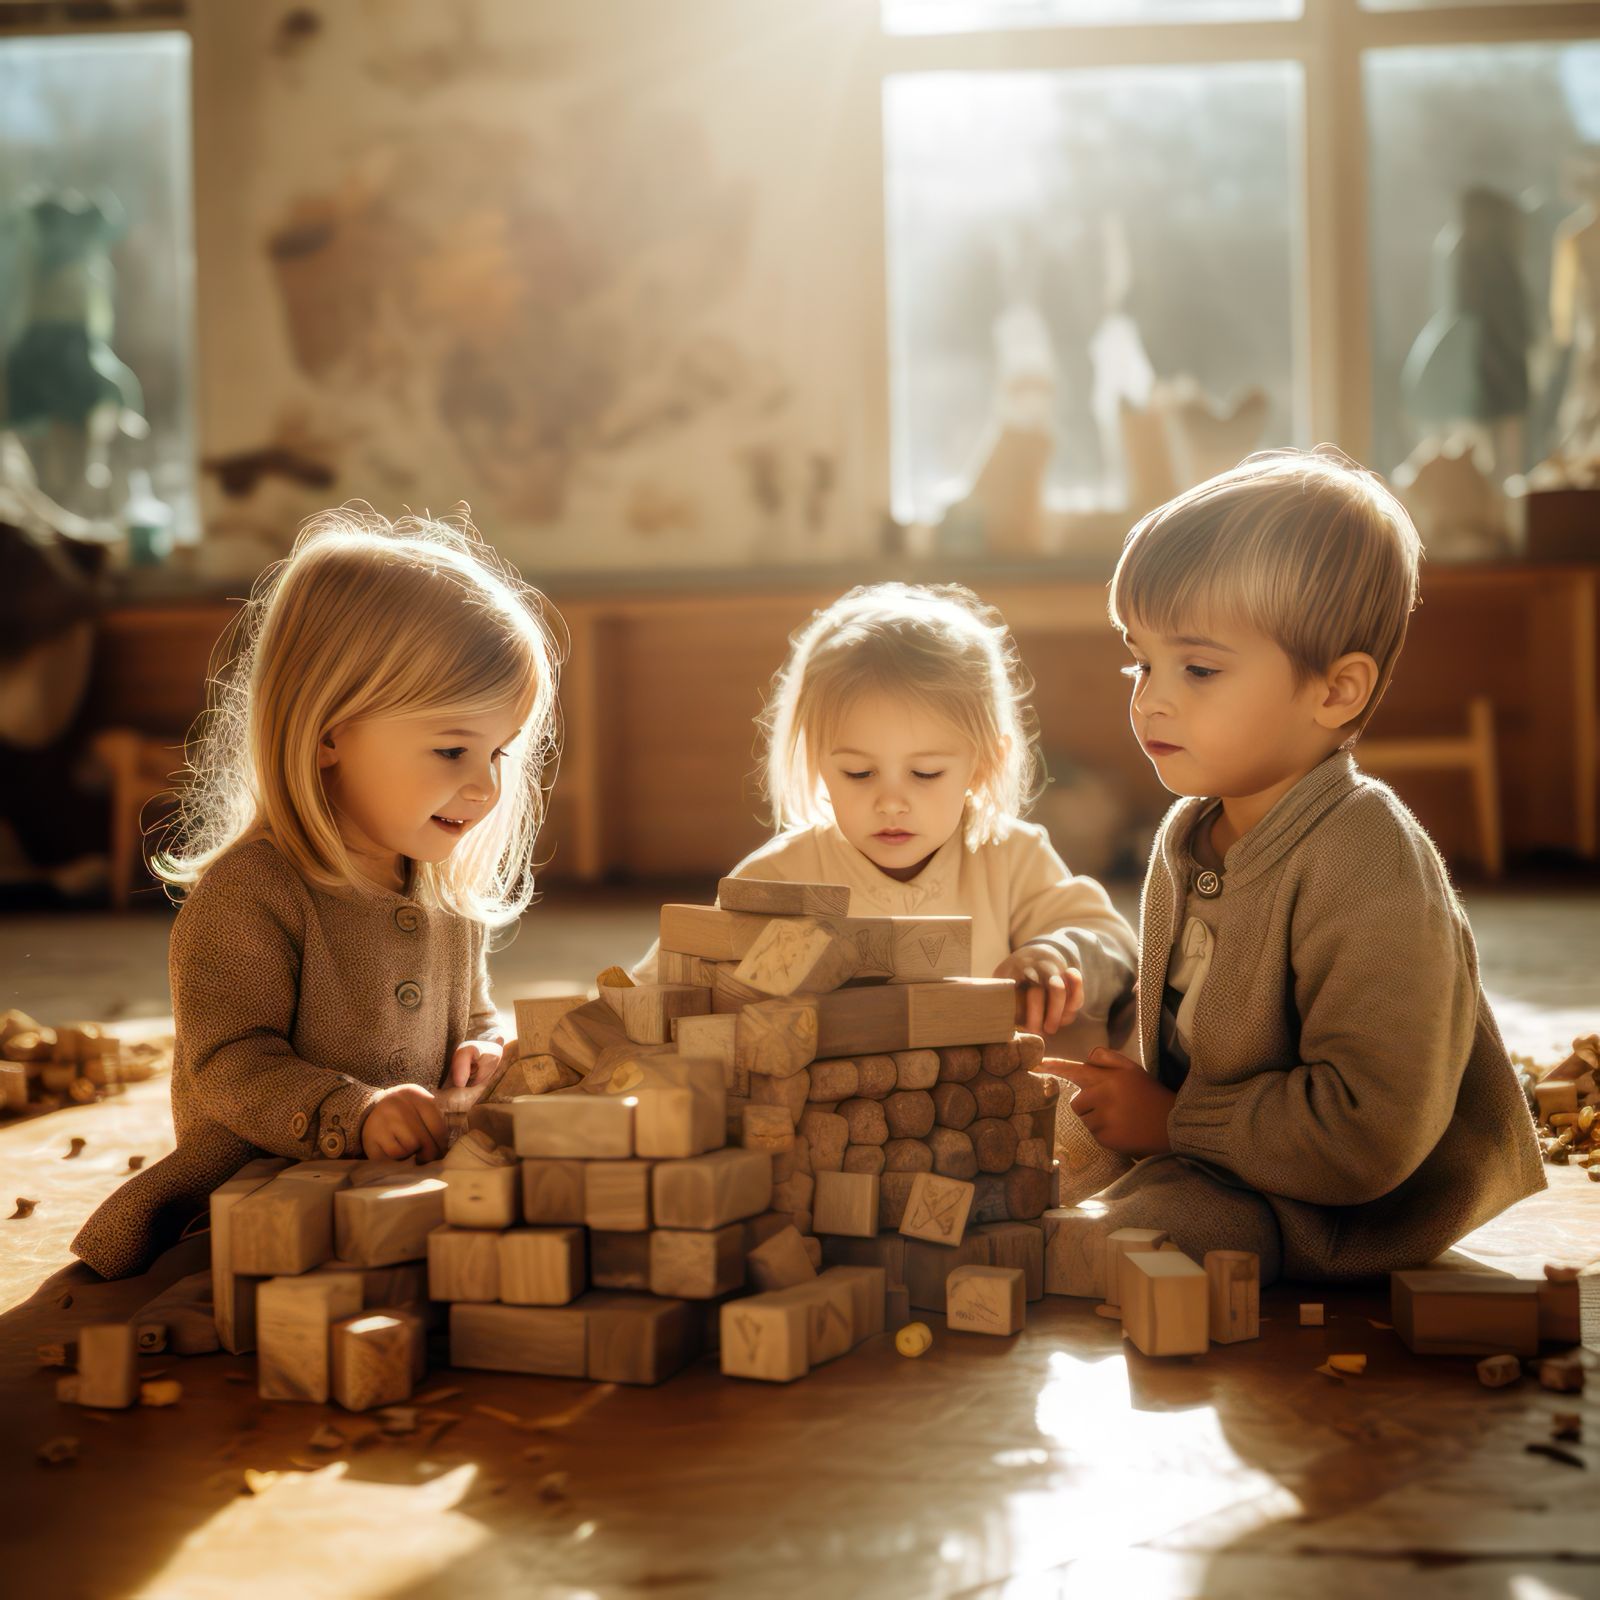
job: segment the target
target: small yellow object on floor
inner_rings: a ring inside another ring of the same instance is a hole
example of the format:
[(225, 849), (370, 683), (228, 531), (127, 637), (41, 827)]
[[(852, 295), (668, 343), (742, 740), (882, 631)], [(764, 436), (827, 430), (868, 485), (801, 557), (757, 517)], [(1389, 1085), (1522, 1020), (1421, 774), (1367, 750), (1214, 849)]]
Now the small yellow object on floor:
[(932, 1334), (927, 1324), (920, 1322), (912, 1322), (897, 1331), (895, 1335), (896, 1350), (904, 1356), (916, 1358), (926, 1352), (932, 1345)]

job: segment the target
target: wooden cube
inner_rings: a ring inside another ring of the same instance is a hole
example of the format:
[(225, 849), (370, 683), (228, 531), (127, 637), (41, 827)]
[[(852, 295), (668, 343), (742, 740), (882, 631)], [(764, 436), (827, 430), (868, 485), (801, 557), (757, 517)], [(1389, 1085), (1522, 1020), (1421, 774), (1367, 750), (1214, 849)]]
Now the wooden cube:
[(747, 1096), (749, 1092), (749, 1073), (738, 1064), (737, 1045), (738, 1015), (709, 1013), (702, 1015), (682, 1015), (673, 1022), (673, 1039), (679, 1056), (687, 1060), (707, 1060), (716, 1062), (722, 1072), (725, 1091), (729, 1096)]
[(957, 1268), (967, 1265), (991, 1265), (989, 1241), (978, 1234), (969, 1234), (957, 1245), (953, 1247), (918, 1239), (905, 1239), (904, 1275), (910, 1304), (920, 1310), (943, 1312), (947, 1310), (948, 1278)]
[(243, 1197), (232, 1214), (233, 1271), (258, 1278), (306, 1272), (333, 1254), (333, 1209), (335, 1193), (348, 1184), (347, 1172), (334, 1177), (287, 1182), (285, 1174)]
[(335, 1322), (331, 1328), (331, 1397), (345, 1409), (358, 1412), (403, 1402), (411, 1398), (424, 1334), (421, 1318), (401, 1311), (366, 1312)]
[(122, 1409), (136, 1404), (139, 1398), (138, 1347), (137, 1327), (132, 1323), (94, 1323), (82, 1326), (78, 1332), (77, 1369), (77, 1404), (96, 1409)]
[(773, 996), (824, 992), (838, 988), (856, 975), (857, 953), (854, 942), (827, 924), (809, 917), (769, 921), (736, 968), (736, 979)]
[(784, 1289), (733, 1300), (723, 1305), (720, 1312), (720, 1369), (724, 1375), (785, 1383), (807, 1375), (810, 1369), (809, 1350), (810, 1304), (786, 1298), (792, 1291)]
[(587, 1315), (580, 1305), (549, 1307), (456, 1303), (450, 1307), (450, 1362), (452, 1366), (560, 1377), (583, 1377), (587, 1375)]
[(563, 1306), (577, 1297), (585, 1288), (585, 1232), (577, 1227), (517, 1228), (498, 1235), (499, 1299), (505, 1304)]
[(1499, 1277), (1491, 1274), (1437, 1269), (1391, 1273), (1391, 1320), (1399, 1337), (1415, 1354), (1510, 1354), (1527, 1357), (1539, 1354), (1539, 1284), (1534, 1281)]
[(1325, 1322), (1325, 1306), (1321, 1303), (1301, 1303), (1298, 1309), (1299, 1320), (1300, 1326), (1323, 1326)]
[(515, 1000), (514, 1005), (519, 1059), (549, 1054), (552, 1033), (563, 1017), (589, 1003), (587, 995), (580, 993)]
[(1206, 1270), (1181, 1253), (1129, 1251), (1119, 1257), (1120, 1299), (1124, 1335), (1146, 1356), (1202, 1355), (1209, 1347), (1209, 1281)]
[(439, 1179), (425, 1178), (411, 1181), (344, 1189), (334, 1195), (336, 1248), (339, 1258), (365, 1267), (426, 1258), (428, 1233), (443, 1223), (446, 1184)]
[(970, 1183), (938, 1176), (932, 1173), (917, 1173), (914, 1178), (899, 1232), (905, 1236), (953, 1246), (961, 1243), (975, 1194), (974, 1186)]
[(613, 1232), (643, 1232), (651, 1227), (651, 1179), (654, 1163), (647, 1161), (595, 1161), (585, 1171), (585, 1223), (589, 1228)]
[(1044, 1294), (1044, 1230), (1039, 1224), (1030, 1222), (1002, 1221), (978, 1226), (970, 1231), (986, 1242), (989, 1250), (989, 1264), (999, 1267), (1015, 1267), (1023, 1272), (1026, 1300), (1030, 1302), (1042, 1299)]
[(816, 999), (765, 999), (744, 1005), (739, 1014), (736, 1041), (736, 1061), (738, 1068), (756, 1077), (791, 1078), (817, 1057), (818, 1015)]
[(601, 996), (619, 1017), (629, 1040), (641, 1044), (665, 1044), (671, 1041), (673, 1019), (710, 1014), (711, 995), (708, 987), (685, 984), (658, 983), (625, 987), (608, 987), (601, 990)]
[(764, 1152), (728, 1148), (684, 1160), (670, 1160), (657, 1163), (651, 1178), (655, 1226), (711, 1230), (766, 1210), (772, 1197), (772, 1158)]
[(331, 1393), (331, 1327), (334, 1322), (360, 1313), (360, 1284), (353, 1274), (314, 1274), (274, 1278), (260, 1283), (257, 1294), (258, 1389), (262, 1399), (326, 1403)]
[(889, 918), (891, 949), (891, 982), (900, 984), (933, 982), (941, 979), (971, 977), (972, 920), (965, 916), (935, 917), (897, 917)]
[(256, 1280), (237, 1276), (232, 1265), (232, 1215), (243, 1199), (268, 1183), (290, 1163), (284, 1158), (262, 1158), (252, 1161), (213, 1190), (210, 1199), (211, 1266), (213, 1293), (213, 1310), (219, 1342), (230, 1353), (239, 1354), (255, 1349), (254, 1315)]
[(642, 1063), (641, 1080), (632, 1092), (637, 1101), (634, 1126), (635, 1150), (639, 1156), (657, 1158), (689, 1158), (723, 1146), (726, 1141), (726, 1091), (721, 1067), (714, 1062), (690, 1060), (667, 1056)]
[(522, 1189), (521, 1194), (523, 1220), (531, 1226), (562, 1226), (581, 1225), (585, 1222), (586, 1162), (573, 1159), (528, 1159), (521, 1162)]
[(409, 1261), (373, 1267), (346, 1262), (335, 1257), (313, 1269), (316, 1274), (351, 1273), (360, 1285), (362, 1310), (390, 1310), (412, 1306), (426, 1307), (428, 1301), (427, 1270), (426, 1261)]
[(946, 1311), (948, 1326), (953, 1330), (977, 1332), (1006, 1337), (1021, 1331), (1025, 1318), (1025, 1281), (1022, 1269), (970, 1264), (955, 1268), (946, 1280)]
[(809, 1281), (775, 1293), (777, 1298), (793, 1300), (806, 1308), (807, 1356), (809, 1365), (814, 1367), (848, 1353), (855, 1343), (855, 1310), (856, 1290), (849, 1280), (829, 1272)]
[(1259, 1257), (1251, 1252), (1216, 1250), (1206, 1252), (1203, 1263), (1208, 1279), (1208, 1323), (1210, 1341), (1229, 1344), (1259, 1337), (1259, 1306), (1260, 1284)]
[(499, 1254), (500, 1233), (476, 1228), (457, 1228), (446, 1225), (435, 1229), (428, 1235), (428, 1273), (429, 1295), (432, 1300), (490, 1302), (500, 1299)]
[(588, 1239), (590, 1281), (596, 1289), (648, 1292), (650, 1280), (650, 1234), (646, 1232), (622, 1232), (590, 1231)]
[(844, 1283), (850, 1288), (852, 1299), (852, 1339), (857, 1345), (868, 1337), (885, 1331), (885, 1309), (887, 1289), (886, 1273), (882, 1267), (866, 1265), (837, 1265), (829, 1268), (819, 1276), (831, 1281)]
[(715, 1230), (656, 1229), (650, 1236), (650, 1292), (659, 1297), (701, 1300), (717, 1298), (743, 1286), (745, 1278), (744, 1230), (737, 1221)]
[(747, 1103), (742, 1110), (739, 1140), (741, 1147), (775, 1154), (793, 1149), (795, 1142), (795, 1120), (786, 1107), (759, 1105)]
[(1120, 1305), (1121, 1280), (1120, 1261), (1122, 1256), (1131, 1252), (1157, 1253), (1168, 1238), (1163, 1230), (1125, 1228), (1112, 1231), (1104, 1236), (1104, 1271), (1106, 1303), (1113, 1306)]
[(592, 1381), (650, 1385), (662, 1382), (696, 1358), (701, 1351), (700, 1318), (696, 1309), (683, 1300), (631, 1294), (589, 1294), (579, 1302), (587, 1320), (587, 1375)]
[(633, 1157), (635, 1104), (631, 1097), (590, 1094), (579, 1089), (519, 1098), (512, 1102), (517, 1153), (524, 1157), (568, 1159), (621, 1160)]
[(1548, 1122), (1552, 1115), (1563, 1113), (1576, 1113), (1578, 1106), (1577, 1090), (1574, 1082), (1565, 1080), (1551, 1081), (1547, 1079), (1535, 1086), (1534, 1093), (1540, 1122)]
[(816, 997), (817, 1026), (816, 1055), (820, 1057), (887, 1053), (926, 1047), (984, 1043), (1012, 1037), (1015, 987), (1011, 980), (952, 978), (938, 982), (894, 984), (840, 990)]
[(729, 877), (721, 880), (718, 886), (718, 906), (726, 911), (756, 914), (764, 917), (829, 915), (842, 916), (849, 914), (850, 892), (848, 886)]
[(1478, 1361), (1476, 1369), (1480, 1384), (1491, 1389), (1505, 1387), (1520, 1380), (1522, 1373), (1522, 1363), (1515, 1355), (1502, 1354), (1487, 1357)]
[(879, 1180), (878, 1176), (837, 1171), (823, 1171), (816, 1174), (813, 1201), (813, 1228), (817, 1234), (841, 1234), (859, 1237), (874, 1237), (878, 1230)]
[(447, 1168), (445, 1174), (444, 1217), (448, 1225), (465, 1228), (500, 1229), (512, 1226), (518, 1219), (518, 1195), (520, 1175), (515, 1165), (490, 1167), (465, 1167)]
[(777, 1232), (753, 1247), (748, 1248), (746, 1268), (749, 1279), (759, 1291), (770, 1291), (795, 1286), (818, 1275), (802, 1243), (802, 1237), (792, 1225), (785, 1225)]

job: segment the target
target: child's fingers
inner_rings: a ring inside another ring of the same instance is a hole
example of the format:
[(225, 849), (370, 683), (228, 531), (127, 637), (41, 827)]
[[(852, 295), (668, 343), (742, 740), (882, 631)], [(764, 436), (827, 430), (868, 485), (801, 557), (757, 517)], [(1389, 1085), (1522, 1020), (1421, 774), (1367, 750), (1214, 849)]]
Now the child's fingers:
[(456, 1088), (463, 1088), (469, 1085), (478, 1056), (478, 1048), (472, 1044), (463, 1044), (457, 1048), (452, 1059), (450, 1070), (451, 1085)]
[(1051, 973), (1047, 983), (1043, 1021), (1043, 1031), (1047, 1034), (1054, 1034), (1062, 1025), (1067, 999), (1067, 989), (1062, 975)]
[(1082, 1091), (1102, 1081), (1106, 1070), (1088, 1063), (1059, 1058), (1046, 1058), (1035, 1068), (1031, 1069), (1035, 1075), (1053, 1076), (1074, 1083)]
[(1088, 1061), (1107, 1070), (1143, 1070), (1140, 1064), (1122, 1053), (1106, 1047), (1098, 1047), (1089, 1054)]

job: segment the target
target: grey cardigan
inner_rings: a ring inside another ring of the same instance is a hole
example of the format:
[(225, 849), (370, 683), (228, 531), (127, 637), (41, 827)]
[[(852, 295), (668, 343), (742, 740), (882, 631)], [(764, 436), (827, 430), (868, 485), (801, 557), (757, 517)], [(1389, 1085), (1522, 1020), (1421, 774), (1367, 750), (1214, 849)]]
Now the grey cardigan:
[(1531, 1117), (1480, 984), (1474, 940), (1443, 863), (1425, 832), (1390, 789), (1357, 771), (1350, 755), (1340, 751), (1314, 769), (1226, 854), (1219, 894), (1201, 899), (1189, 840), (1214, 801), (1187, 798), (1172, 808), (1158, 833), (1142, 901), (1139, 1037), (1146, 1070), (1157, 1072), (1163, 986), (1173, 941), (1190, 909), (1212, 927), (1216, 950), (1191, 1024), (1192, 1064), (1168, 1119), (1171, 1149), (1227, 1183), (1260, 1191), (1278, 1218), (1285, 1276), (1342, 1280), (1422, 1265), (1474, 1228), (1545, 1184)]
[(361, 1156), (360, 1123), (381, 1089), (408, 1082), (438, 1088), (457, 1043), (486, 1035), (495, 1020), (487, 980), (484, 926), (389, 891), (330, 892), (310, 887), (269, 839), (241, 841), (217, 859), (182, 903), (169, 942), (169, 967), (176, 1035), (171, 1094), (177, 1149), (121, 1186), (94, 1212), (72, 1243), (73, 1252), (108, 1279), (142, 1271), (206, 1204), (212, 1188), (264, 1153), (294, 1158)]

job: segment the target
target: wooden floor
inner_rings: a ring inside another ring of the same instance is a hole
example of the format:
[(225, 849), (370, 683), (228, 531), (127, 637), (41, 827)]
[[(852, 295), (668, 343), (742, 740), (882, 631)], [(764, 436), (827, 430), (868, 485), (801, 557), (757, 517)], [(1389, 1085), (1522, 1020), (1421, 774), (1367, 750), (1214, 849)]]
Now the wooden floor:
[[(165, 1085), (157, 1080), (111, 1101), (0, 1129), (0, 1197), (38, 1200), (31, 1218), (0, 1222), (0, 1476), (6, 1593), (76, 1596), (613, 1596), (1103, 1596), (1494, 1596), (1520, 1600), (1600, 1594), (1600, 1369), (1587, 1397), (1549, 1395), (1528, 1379), (1507, 1391), (1482, 1390), (1467, 1359), (1415, 1359), (1394, 1338), (1382, 1295), (1319, 1290), (1328, 1325), (1299, 1328), (1295, 1287), (1267, 1291), (1261, 1340), (1170, 1363), (1140, 1358), (1086, 1302), (1046, 1298), (1015, 1341), (947, 1333), (936, 1316), (934, 1350), (909, 1362), (881, 1338), (787, 1389), (722, 1380), (707, 1362), (650, 1392), (437, 1368), (424, 1429), (393, 1439), (333, 1408), (260, 1402), (250, 1358), (145, 1358), (185, 1385), (178, 1407), (101, 1415), (58, 1405), (35, 1348), (86, 1321), (128, 1316), (170, 1280), (204, 1266), (204, 1240), (189, 1241), (146, 1279), (107, 1285), (67, 1262), (66, 1244), (84, 1214), (125, 1175), (130, 1155), (154, 1160), (172, 1146)], [(1525, 1038), (1566, 1027), (1593, 1002), (1595, 904), (1538, 914), (1512, 897), (1481, 917), (1486, 973)], [(1463, 1262), (1519, 1273), (1600, 1256), (1600, 1185), (1552, 1168), (1553, 1186), (1462, 1243)], [(113, 947), (77, 931), (77, 959), (12, 926), (0, 940), (34, 940), (42, 993), (55, 993), (73, 964), (130, 982), (122, 1014), (161, 1026), (131, 935)], [(1582, 1413), (1581, 1469), (1526, 1452), (1550, 1436), (1553, 1412)], [(551, 945), (586, 967), (624, 931), (597, 923)], [(1369, 1354), (1365, 1376), (1332, 1382), (1313, 1369), (1343, 1350)], [(75, 1465), (43, 1467), (36, 1448), (63, 1433), (80, 1440)], [(309, 1442), (322, 1423), (339, 1427), (347, 1443), (324, 1454)], [(1563, 971), (1528, 954), (1551, 937), (1573, 964)], [(245, 1469), (283, 1475), (247, 1493)]]

